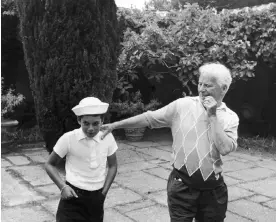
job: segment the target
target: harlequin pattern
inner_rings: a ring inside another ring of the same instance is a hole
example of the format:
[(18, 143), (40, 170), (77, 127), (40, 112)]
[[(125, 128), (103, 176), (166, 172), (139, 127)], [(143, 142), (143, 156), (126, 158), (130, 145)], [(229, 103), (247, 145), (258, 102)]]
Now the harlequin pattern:
[[(208, 122), (206, 111), (204, 109), (200, 109), (200, 111), (194, 112), (189, 111), (181, 118), (180, 114), (178, 117), (181, 123), (179, 129), (175, 132), (174, 137), (174, 142), (173, 146), (175, 155), (174, 166), (178, 169), (185, 165), (190, 176), (199, 169), (200, 169), (202, 175), (204, 180), (207, 180), (208, 178), (214, 170), (213, 167), (213, 163), (217, 161), (219, 157), (215, 158), (211, 156), (211, 151), (215, 147), (211, 140), (209, 135), (210, 131), (210, 126)], [(196, 117), (194, 113), (196, 113)]]

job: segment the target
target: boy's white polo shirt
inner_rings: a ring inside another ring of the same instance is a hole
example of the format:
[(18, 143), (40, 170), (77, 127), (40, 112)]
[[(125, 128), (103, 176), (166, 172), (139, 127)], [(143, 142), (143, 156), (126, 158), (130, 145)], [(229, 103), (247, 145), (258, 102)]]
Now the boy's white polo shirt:
[(95, 137), (91, 138), (87, 138), (83, 132), (81, 128), (65, 133), (57, 142), (53, 150), (62, 158), (66, 155), (65, 171), (66, 169), (66, 181), (79, 188), (82, 189), (91, 191), (101, 189), (103, 186), (105, 181), (107, 170), (107, 157), (115, 153), (118, 148), (117, 144), (112, 134), (110, 132), (102, 141), (101, 138), (102, 132), (100, 131)]

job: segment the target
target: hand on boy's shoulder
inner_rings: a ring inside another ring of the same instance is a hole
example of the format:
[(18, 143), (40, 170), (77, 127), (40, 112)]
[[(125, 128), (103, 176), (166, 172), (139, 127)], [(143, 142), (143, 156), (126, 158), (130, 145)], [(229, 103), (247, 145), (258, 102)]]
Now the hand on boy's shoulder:
[(106, 136), (107, 134), (111, 133), (114, 128), (113, 128), (112, 124), (105, 124), (101, 126), (100, 131), (102, 132), (101, 139), (103, 140)]

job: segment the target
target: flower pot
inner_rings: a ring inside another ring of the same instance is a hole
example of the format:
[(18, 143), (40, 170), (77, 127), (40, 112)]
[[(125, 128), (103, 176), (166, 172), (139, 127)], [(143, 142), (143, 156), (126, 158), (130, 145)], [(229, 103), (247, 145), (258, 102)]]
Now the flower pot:
[(141, 127), (143, 128), (124, 128), (126, 139), (130, 141), (139, 141), (143, 138), (145, 130), (146, 130), (146, 127)]
[[(15, 132), (16, 128), (17, 124), (18, 126), (18, 122), (17, 120), (13, 120), (1, 119), (1, 148), (4, 150), (10, 146), (13, 142), (9, 137), (8, 134), (11, 133)], [(0, 152), (3, 153), (3, 151)]]

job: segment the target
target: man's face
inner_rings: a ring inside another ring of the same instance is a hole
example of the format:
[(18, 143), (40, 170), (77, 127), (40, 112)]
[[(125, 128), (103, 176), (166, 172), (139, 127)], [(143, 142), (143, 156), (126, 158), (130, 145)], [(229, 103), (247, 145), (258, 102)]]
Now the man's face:
[(207, 96), (211, 96), (212, 97), (218, 102), (222, 101), (223, 98), (225, 94), (227, 86), (225, 85), (221, 86), (217, 83), (217, 79), (212, 74), (204, 73), (202, 74), (201, 74), (199, 78), (198, 89), (199, 96), (202, 102)]
[(84, 133), (88, 138), (92, 138), (96, 135), (97, 135), (99, 131), (102, 124), (102, 120), (100, 115), (96, 116), (87, 115), (83, 116), (82, 117), (79, 121), (78, 121), (81, 126), (82, 129)]

